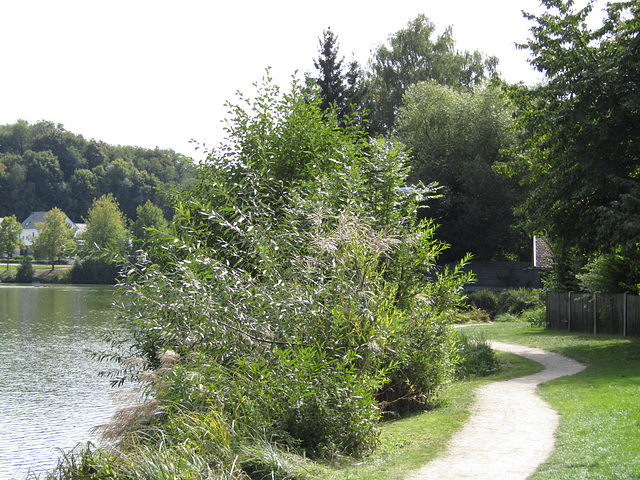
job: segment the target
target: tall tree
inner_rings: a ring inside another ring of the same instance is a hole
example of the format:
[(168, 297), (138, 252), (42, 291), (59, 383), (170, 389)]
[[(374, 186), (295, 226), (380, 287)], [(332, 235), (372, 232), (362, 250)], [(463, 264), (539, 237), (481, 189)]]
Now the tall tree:
[(144, 247), (152, 238), (152, 231), (164, 231), (167, 227), (167, 223), (160, 208), (155, 205), (149, 200), (143, 205), (138, 206), (136, 210), (137, 216), (131, 227), (131, 232), (137, 243)]
[(512, 210), (519, 196), (518, 183), (493, 172), (493, 164), (502, 158), (501, 150), (513, 147), (511, 108), (496, 87), (478, 88), (474, 90), (462, 90), (429, 82), (423, 82), (409, 87), (405, 95), (404, 104), (398, 113), (396, 125), (398, 138), (412, 150), (412, 180), (425, 183), (438, 182), (441, 188), (442, 198), (430, 204), (427, 214), (440, 225), (437, 235), (453, 247), (446, 253), (450, 258), (461, 258), (470, 251), (476, 259), (489, 260), (509, 256), (521, 256), (528, 243), (512, 226), (516, 223)]
[(635, 249), (640, 240), (640, 97), (638, 86), (640, 75), (640, 1), (614, 2), (607, 7), (607, 15), (599, 29), (590, 29), (587, 20), (593, 7), (591, 2), (581, 10), (574, 9), (572, 0), (542, 0), (548, 11), (539, 16), (526, 15), (536, 23), (531, 30), (534, 37), (521, 48), (528, 48), (532, 54), (531, 63), (546, 76), (546, 81), (536, 87), (512, 86), (508, 92), (517, 106), (517, 123), (523, 134), (517, 154), (505, 170), (520, 177), (531, 186), (531, 192), (521, 209), (531, 232), (546, 232), (559, 254), (573, 250), (579, 255), (588, 256), (618, 249)]
[(402, 102), (403, 96), (408, 87), (419, 82), (432, 80), (439, 84), (457, 87), (472, 87), (486, 81), (494, 72), (498, 62), (497, 57), (485, 57), (479, 52), (460, 52), (456, 50), (451, 27), (447, 28), (441, 35), (433, 39), (437, 27), (426, 16), (421, 14), (407, 24), (407, 28), (400, 30), (389, 38), (388, 45), (384, 44), (379, 47), (370, 63), (370, 77), (368, 83), (368, 106), (370, 110), (371, 129), (378, 133), (388, 133), (393, 127), (396, 113)]
[(45, 215), (45, 222), (42, 224), (37, 224), (38, 231), (38, 235), (35, 239), (34, 244), (36, 256), (46, 259), (51, 262), (52, 270), (55, 268), (55, 262), (61, 259), (65, 256), (68, 249), (72, 248), (75, 244), (73, 237), (74, 233), (72, 227), (67, 221), (67, 217), (59, 208), (54, 208)]
[(15, 250), (20, 244), (20, 234), (22, 230), (21, 224), (17, 220), (15, 216), (4, 217), (0, 223), (0, 253), (7, 255), (7, 271), (9, 267), (9, 260)]
[(323, 32), (323, 37), (319, 42), (319, 56), (314, 61), (314, 65), (318, 73), (318, 77), (307, 79), (318, 87), (321, 100), (320, 107), (325, 113), (333, 108), (340, 122), (344, 122), (347, 117), (351, 117), (354, 121), (358, 122), (362, 120), (362, 102), (364, 95), (363, 76), (362, 71), (357, 61), (353, 60), (346, 67), (344, 57), (339, 57), (339, 45), (337, 36), (329, 28)]
[(119, 253), (125, 253), (129, 238), (129, 233), (126, 227), (126, 220), (117, 203), (111, 195), (104, 195), (94, 201), (86, 220), (87, 228), (83, 236), (85, 243), (85, 248), (90, 252), (94, 252), (110, 248)]

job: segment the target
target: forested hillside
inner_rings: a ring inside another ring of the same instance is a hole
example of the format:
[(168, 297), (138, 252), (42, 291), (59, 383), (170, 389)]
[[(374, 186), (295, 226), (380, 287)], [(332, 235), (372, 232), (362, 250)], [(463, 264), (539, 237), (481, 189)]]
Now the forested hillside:
[(149, 149), (130, 146), (113, 146), (97, 140), (88, 140), (79, 135), (68, 131), (60, 124), (44, 120), (32, 125), (22, 120), (12, 125), (0, 126), (0, 217), (14, 215), (21, 221), (33, 211), (48, 211), (56, 206), (77, 222), (81, 222), (94, 200), (108, 193), (113, 194), (124, 214), (131, 220), (136, 219), (136, 208), (149, 200), (163, 209), (166, 218), (172, 217), (171, 208), (165, 196), (166, 191), (175, 188), (180, 189), (190, 185), (195, 175), (195, 169), (188, 159), (171, 150)]

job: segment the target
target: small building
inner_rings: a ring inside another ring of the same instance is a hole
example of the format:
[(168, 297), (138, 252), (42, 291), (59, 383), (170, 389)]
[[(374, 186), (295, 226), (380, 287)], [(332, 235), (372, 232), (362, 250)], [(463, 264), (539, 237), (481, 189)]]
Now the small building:
[[(48, 212), (33, 212), (21, 223), (22, 231), (20, 238), (23, 244), (27, 254), (29, 254), (29, 249), (33, 244), (35, 239), (38, 235), (38, 230), (37, 225), (45, 223), (45, 217)], [(79, 231), (81, 231), (80, 227), (68, 218), (65, 215), (65, 221), (74, 231), (74, 236), (77, 236)]]

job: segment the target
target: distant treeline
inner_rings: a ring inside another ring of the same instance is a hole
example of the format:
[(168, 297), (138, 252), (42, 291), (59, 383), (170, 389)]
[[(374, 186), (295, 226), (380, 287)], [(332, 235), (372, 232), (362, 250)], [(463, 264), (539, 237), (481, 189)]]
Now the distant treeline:
[(101, 141), (87, 140), (81, 136), (65, 130), (62, 125), (47, 121), (41, 121), (33, 124), (20, 119), (16, 124), (0, 126), (0, 217), (14, 215), (22, 222), (32, 211), (48, 211), (56, 206), (76, 222), (82, 222), (94, 200), (110, 192), (117, 201), (123, 213), (131, 220), (136, 219), (136, 208), (149, 200), (162, 209), (168, 220), (172, 215), (170, 204), (165, 197), (167, 190), (186, 188), (194, 179), (196, 171), (190, 160), (171, 150), (151, 149), (129, 146), (112, 146)]

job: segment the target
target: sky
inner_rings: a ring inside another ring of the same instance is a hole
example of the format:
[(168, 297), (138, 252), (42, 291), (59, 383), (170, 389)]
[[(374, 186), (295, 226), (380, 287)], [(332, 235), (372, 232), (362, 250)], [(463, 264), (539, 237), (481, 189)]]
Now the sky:
[(527, 41), (532, 23), (524, 18), (521, 12), (542, 13), (539, 0), (329, 0), (310, 2), (283, 0), (238, 0), (221, 2), (216, 0), (0, 0), (0, 125), (11, 124), (22, 118), (30, 123), (46, 120), (62, 124), (68, 131), (110, 144), (169, 149), (198, 159), (193, 140), (214, 149), (224, 137), (222, 120), (228, 117), (225, 102), (234, 102), (239, 90), (250, 97), (269, 66), (274, 81), (286, 89), (294, 76), (313, 72), (323, 31), (329, 27), (338, 37), (340, 55), (366, 65), (377, 47), (422, 12), (435, 24), (439, 33), (451, 25), (457, 50), (478, 51), (500, 58), (499, 71), (507, 81), (534, 84), (543, 78), (528, 65), (528, 51), (517, 50), (514, 44)]

